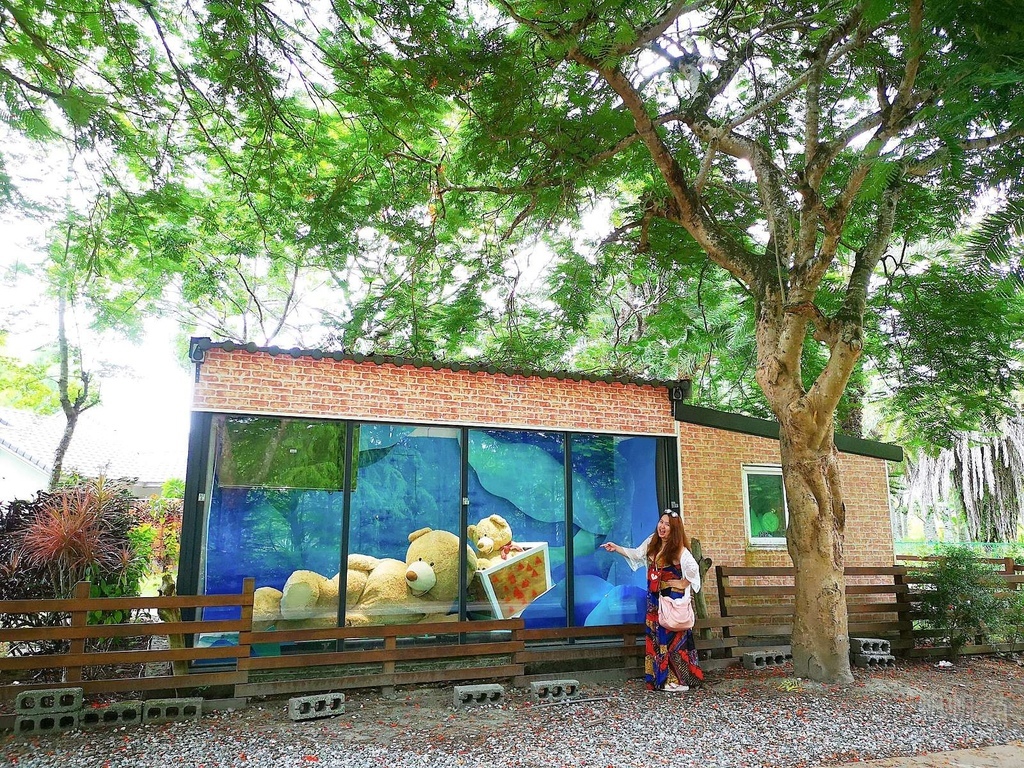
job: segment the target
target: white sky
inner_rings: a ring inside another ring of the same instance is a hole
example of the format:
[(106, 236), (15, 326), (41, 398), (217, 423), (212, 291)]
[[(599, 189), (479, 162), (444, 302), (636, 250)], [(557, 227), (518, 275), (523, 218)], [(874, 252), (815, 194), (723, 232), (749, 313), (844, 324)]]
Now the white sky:
[[(176, 344), (177, 325), (169, 320), (148, 321), (141, 343), (137, 344), (109, 335), (98, 339), (85, 328), (84, 318), (79, 328), (69, 316), (68, 331), (70, 342), (81, 340), (86, 367), (99, 379), (102, 402), (100, 407), (114, 418), (135, 421), (143, 417), (152, 427), (154, 440), (186, 446), (193, 374), (190, 366), (185, 366)], [(35, 360), (40, 349), (56, 341), (56, 313), (54, 305), (43, 297), (41, 288), (28, 276), (23, 276), (15, 284), (0, 280), (0, 328), (8, 331), (7, 342), (0, 353), (27, 361)], [(31, 264), (39, 261), (38, 250), (43, 228), (40, 223), (21, 218), (0, 220), (0, 275), (15, 264)], [(102, 373), (103, 368), (117, 368), (112, 373)]]

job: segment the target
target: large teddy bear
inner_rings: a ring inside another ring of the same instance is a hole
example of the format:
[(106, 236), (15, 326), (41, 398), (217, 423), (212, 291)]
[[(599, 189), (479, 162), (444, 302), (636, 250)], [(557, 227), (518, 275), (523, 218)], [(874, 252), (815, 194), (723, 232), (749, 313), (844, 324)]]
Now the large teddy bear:
[[(410, 543), (405, 561), (354, 554), (349, 555), (346, 585), (346, 624), (354, 626), (377, 624), (403, 624), (446, 619), (459, 593), (459, 542), (456, 534), (424, 528), (409, 534)], [(292, 573), (285, 584), (283, 592), (270, 587), (259, 587), (254, 596), (253, 624), (257, 631), (273, 626), (282, 629), (337, 626), (340, 573), (329, 579), (313, 571), (300, 570)], [(468, 546), (468, 576), (476, 570), (476, 555)]]
[(469, 525), (467, 529), (468, 538), (477, 551), (477, 570), (485, 570), (507, 559), (510, 552), (522, 551), (522, 547), (514, 543), (512, 529), (509, 523), (501, 516), (497, 514), (493, 514), (474, 525)]
[[(410, 543), (404, 562), (389, 558), (378, 559), (362, 555), (349, 556), (346, 623), (351, 626), (378, 624), (402, 624), (446, 620), (459, 594), (459, 537), (452, 533), (424, 528), (409, 534)], [(476, 554), (467, 546), (467, 571), (464, 577), (468, 580), (476, 569)]]

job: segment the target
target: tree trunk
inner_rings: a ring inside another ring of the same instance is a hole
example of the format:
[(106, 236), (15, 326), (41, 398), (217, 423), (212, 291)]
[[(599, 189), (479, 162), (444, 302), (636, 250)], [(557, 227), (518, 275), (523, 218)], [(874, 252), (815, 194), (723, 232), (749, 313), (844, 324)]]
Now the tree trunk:
[[(781, 453), (789, 519), (787, 530), (787, 546), (795, 567), (795, 605), (792, 641), (795, 675), (818, 681), (845, 684), (853, 682), (849, 657), (848, 621), (845, 592), (844, 551), (845, 508), (837, 456), (831, 429), (810, 431), (797, 426), (798, 419), (792, 418), (781, 424)], [(814, 438), (815, 434), (825, 436), (816, 446)]]
[(61, 476), (64, 458), (71, 442), (76, 427), (79, 413), (76, 409), (66, 412), (66, 422), (62, 437), (55, 451), (51, 473), (48, 485), (48, 490), (52, 492), (56, 489)]
[(63, 434), (55, 452), (48, 490), (54, 491), (60, 479), (65, 456), (72, 439), (78, 420), (82, 412), (88, 408), (89, 376), (86, 372), (80, 370), (81, 389), (72, 400), (70, 389), (70, 353), (65, 324), (66, 304), (65, 291), (61, 289), (58, 299), (58, 346), (60, 373), (58, 383), (58, 391), (61, 405), (67, 419)]

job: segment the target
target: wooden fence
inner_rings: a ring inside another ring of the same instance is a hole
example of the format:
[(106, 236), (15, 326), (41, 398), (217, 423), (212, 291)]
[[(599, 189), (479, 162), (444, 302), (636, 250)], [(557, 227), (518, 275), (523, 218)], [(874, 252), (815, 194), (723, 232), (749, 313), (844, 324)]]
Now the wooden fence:
[[(73, 599), (0, 602), (0, 615), (47, 615), (56, 626), (27, 626), (0, 630), (0, 642), (19, 646), (42, 642), (50, 646), (33, 654), (0, 656), (0, 706), (10, 703), (19, 692), (68, 684), (82, 687), (87, 695), (162, 691), (175, 695), (218, 692), (220, 697), (247, 697), (400, 685), (509, 679), (522, 686), (532, 678), (550, 677), (553, 670), (593, 670), (640, 674), (644, 649), (644, 625), (636, 624), (594, 627), (526, 629), (521, 619), (385, 626), (256, 631), (252, 630), (253, 580), (246, 579), (241, 594), (134, 598), (90, 598), (88, 583), (79, 584)], [(237, 607), (239, 619), (204, 621), (89, 623), (90, 614), (124, 611), (151, 617), (169, 610)], [(707, 657), (735, 644), (737, 640), (723, 636), (723, 621), (712, 619), (698, 623), (698, 646)], [(187, 638), (186, 648), (153, 650), (153, 639), (176, 635)], [(203, 635), (237, 633), (228, 644), (211, 647), (195, 642)], [(188, 664), (189, 674), (175, 675), (166, 669), (154, 675), (142, 674), (147, 668), (170, 668), (175, 662)], [(707, 666), (722, 666), (733, 661), (708, 658)], [(30, 682), (38, 673), (47, 673), (45, 681)], [(130, 640), (133, 649), (111, 649)]]
[[(789, 567), (732, 567), (716, 566), (716, 573), (721, 617), (727, 621), (724, 630), (725, 636), (740, 641), (730, 652), (736, 655), (761, 647), (790, 643), (795, 592), (793, 580), (796, 569)], [(897, 652), (906, 652), (914, 647), (913, 624), (910, 614), (909, 587), (905, 581), (906, 569), (898, 566), (888, 567), (849, 567), (845, 569), (849, 630), (851, 636), (879, 637), (889, 639)]]
[[(926, 579), (904, 565), (890, 567), (849, 567), (845, 569), (849, 636), (888, 639), (895, 654), (911, 658), (949, 655), (949, 647), (941, 642), (940, 633), (920, 626), (921, 615), (916, 609), (922, 584)], [(728, 650), (731, 655), (738, 656), (749, 650), (790, 643), (795, 589), (793, 583), (794, 569), (782, 567), (718, 567), (716, 573), (724, 637), (737, 639), (738, 643)], [(995, 566), (1008, 591), (1020, 589), (1024, 581), (1024, 564), (1017, 563), (1011, 558), (982, 559)], [(984, 643), (980, 641), (963, 647), (961, 654), (974, 654), (1023, 651), (1024, 643)], [(938, 557), (908, 557), (909, 562), (924, 564)]]
[[(521, 619), (255, 632), (252, 628), (253, 581), (247, 578), (241, 594), (135, 598), (90, 598), (88, 584), (79, 584), (73, 599), (0, 602), (0, 615), (47, 615), (56, 626), (26, 626), (0, 630), (0, 642), (22, 647), (27, 643), (49, 644), (42, 652), (0, 657), (0, 706), (9, 703), (19, 692), (70, 684), (82, 687), (87, 695), (150, 692), (165, 695), (202, 694), (209, 697), (251, 697), (370, 687), (508, 679), (516, 684), (569, 671), (611, 671), (640, 675), (644, 650), (644, 625), (527, 629)], [(720, 616), (698, 621), (694, 635), (706, 669), (736, 664), (744, 651), (790, 643), (794, 593), (792, 568), (717, 567)], [(945, 653), (945, 647), (919, 647), (928, 634), (915, 628), (914, 602), (917, 579), (902, 566), (846, 569), (850, 635), (889, 638), (897, 655), (922, 656)], [(197, 621), (90, 623), (90, 614), (120, 611), (154, 617), (159, 611), (237, 608), (239, 619)], [(153, 639), (178, 635), (187, 639), (184, 648), (153, 649)], [(1016, 564), (1002, 569), (1009, 589), (1024, 583), (1024, 574)], [(196, 639), (220, 632), (233, 635), (228, 644), (209, 647)], [(966, 654), (1011, 648), (978, 644), (964, 649)], [(188, 664), (188, 674), (169, 674), (175, 662)], [(156, 675), (142, 672), (160, 664)], [(123, 647), (131, 637), (133, 649)]]

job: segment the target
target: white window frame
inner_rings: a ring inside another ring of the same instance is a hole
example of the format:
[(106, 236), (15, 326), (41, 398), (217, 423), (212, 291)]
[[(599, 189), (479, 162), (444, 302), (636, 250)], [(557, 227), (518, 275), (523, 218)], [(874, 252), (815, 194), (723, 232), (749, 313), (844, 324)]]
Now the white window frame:
[[(782, 477), (782, 465), (743, 465), (741, 469), (743, 501), (743, 514), (747, 543), (749, 547), (761, 549), (771, 549), (786, 548), (786, 537), (752, 537), (749, 503), (748, 476), (753, 475), (770, 475)], [(785, 486), (783, 482), (782, 491), (786, 526), (788, 527), (789, 517), (788, 503)]]

